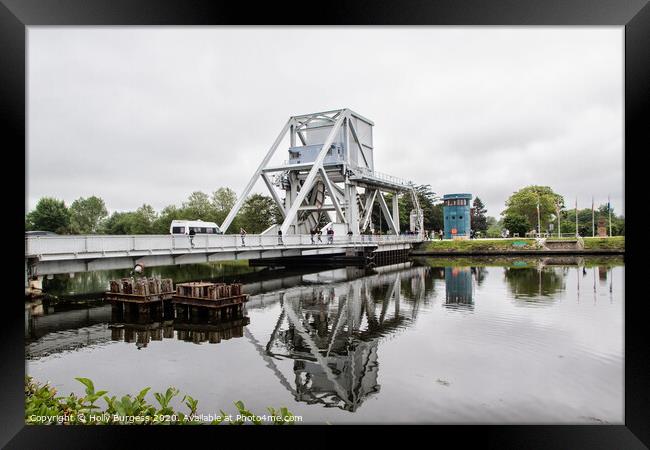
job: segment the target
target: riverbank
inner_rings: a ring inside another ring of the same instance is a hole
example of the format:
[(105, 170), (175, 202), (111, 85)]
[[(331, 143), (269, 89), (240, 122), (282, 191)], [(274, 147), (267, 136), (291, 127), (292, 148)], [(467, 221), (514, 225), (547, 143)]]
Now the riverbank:
[(610, 238), (583, 238), (583, 247), (560, 249), (550, 249), (540, 244), (534, 239), (521, 238), (503, 239), (442, 240), (427, 241), (419, 245), (411, 252), (411, 256), (460, 255), (464, 256), (481, 255), (604, 255), (624, 255), (625, 241), (624, 235)]

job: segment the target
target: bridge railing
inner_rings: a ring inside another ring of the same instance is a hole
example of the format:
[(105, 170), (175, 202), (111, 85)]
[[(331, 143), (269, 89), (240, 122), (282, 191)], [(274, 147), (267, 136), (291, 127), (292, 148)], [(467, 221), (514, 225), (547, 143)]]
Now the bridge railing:
[[(251, 235), (244, 235), (243, 243), (241, 235), (196, 235), (192, 237), (180, 235), (104, 235), (34, 236), (25, 239), (25, 256), (51, 255), (108, 254), (131, 252), (164, 252), (177, 253), (181, 251), (195, 252), (204, 249), (212, 251), (227, 250), (240, 250), (251, 247), (260, 248), (280, 248), (280, 241), (277, 235)], [(300, 246), (341, 245), (345, 246), (413, 242), (421, 241), (422, 237), (418, 235), (334, 235), (331, 245), (327, 234), (322, 234), (320, 243), (316, 236), (307, 235), (290, 235), (282, 236), (282, 246)]]

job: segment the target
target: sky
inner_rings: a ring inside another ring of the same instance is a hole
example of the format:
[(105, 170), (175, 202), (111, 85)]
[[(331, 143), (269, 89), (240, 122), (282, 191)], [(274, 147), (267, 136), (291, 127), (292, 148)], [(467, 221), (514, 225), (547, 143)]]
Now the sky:
[[(27, 82), (27, 207), (31, 210), (42, 196), (56, 197), (70, 205), (77, 198), (95, 195), (103, 198), (110, 212), (132, 210), (146, 202), (159, 211), (169, 204), (181, 205), (194, 190), (209, 193), (224, 185), (240, 193), (290, 116), (347, 107), (376, 123), (373, 130), (375, 170), (431, 187), (436, 194), (470, 193), (481, 198), (490, 215), (498, 218), (510, 194), (530, 184), (547, 185), (563, 196), (568, 207), (590, 208), (593, 195), (596, 205), (606, 203), (609, 194), (615, 213), (624, 213), (623, 27), (32, 27), (28, 27)], [(288, 141), (281, 146), (272, 162), (280, 163), (287, 158)], [(261, 179), (253, 191), (269, 194)]]

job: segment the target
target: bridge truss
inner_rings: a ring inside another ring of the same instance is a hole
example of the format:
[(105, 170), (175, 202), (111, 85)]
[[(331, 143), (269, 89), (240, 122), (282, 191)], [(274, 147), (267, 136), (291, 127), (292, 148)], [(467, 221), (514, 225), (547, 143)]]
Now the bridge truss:
[[(414, 211), (417, 217), (414, 231), (418, 234), (423, 233), (423, 216), (413, 183), (374, 171), (372, 132), (374, 123), (349, 109), (341, 109), (290, 117), (251, 178), (221, 226), (223, 233), (227, 231), (255, 184), (262, 178), (283, 216), (283, 223), (266, 231), (282, 230), (282, 234), (309, 234), (310, 230), (328, 223), (342, 224), (346, 233), (351, 231), (353, 235), (361, 234), (371, 226), (373, 207), (377, 201), (390, 230), (394, 234), (400, 234), (398, 195), (409, 194), (413, 197)], [(269, 162), (287, 135), (290, 141), (289, 160), (278, 166), (269, 166)], [(385, 194), (392, 194), (392, 207), (388, 206)], [(285, 190), (283, 199), (280, 192)]]

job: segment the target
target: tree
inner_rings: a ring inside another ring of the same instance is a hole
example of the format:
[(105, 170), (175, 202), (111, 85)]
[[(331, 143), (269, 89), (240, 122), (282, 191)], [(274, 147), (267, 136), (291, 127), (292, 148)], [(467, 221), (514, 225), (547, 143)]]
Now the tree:
[(519, 236), (525, 236), (526, 233), (531, 230), (532, 226), (531, 225), (526, 217), (520, 214), (510, 213), (504, 217), (503, 222), (503, 227), (509, 231), (511, 236), (515, 233), (518, 233)]
[(150, 205), (144, 204), (134, 212), (132, 217), (130, 234), (153, 234), (153, 225), (156, 221), (157, 215), (154, 209)]
[(97, 233), (101, 223), (108, 215), (107, 209), (103, 200), (95, 196), (85, 199), (81, 197), (73, 202), (69, 208), (70, 214), (70, 223), (72, 231), (79, 234), (92, 234)]
[(486, 221), (487, 221), (488, 228), (486, 232), (486, 236), (490, 238), (496, 238), (500, 237), (502, 228), (504, 228), (503, 223), (503, 219), (497, 221), (495, 217), (488, 216)]
[(185, 211), (178, 208), (174, 205), (169, 205), (162, 209), (160, 213), (152, 224), (152, 232), (158, 234), (168, 234), (170, 229), (171, 223), (174, 220), (178, 220), (187, 219), (184, 215)]
[(111, 214), (104, 222), (101, 229), (103, 234), (118, 235), (130, 234), (131, 225), (130, 225), (133, 212), (118, 212), (116, 211)]
[[(257, 234), (262, 232), (275, 223), (282, 223), (282, 215), (274, 201), (271, 197), (258, 194), (253, 194), (245, 201), (238, 215), (239, 223), (248, 233)], [(240, 231), (233, 229), (233, 233)]]
[(232, 189), (225, 187), (220, 187), (212, 194), (212, 204), (215, 214), (215, 220), (218, 225), (222, 224), (228, 214), (235, 204), (237, 199), (236, 193)]
[[(154, 234), (154, 225), (157, 219), (157, 214), (150, 205), (144, 204), (135, 211), (129, 212), (114, 212), (104, 223), (102, 230), (105, 234)], [(168, 227), (164, 234), (169, 232)]]
[(203, 192), (195, 191), (188, 198), (187, 202), (183, 203), (182, 208), (192, 217), (188, 220), (197, 220), (212, 221), (214, 214), (214, 208), (209, 196)]
[(471, 229), (477, 232), (481, 232), (483, 234), (487, 233), (488, 226), (486, 214), (487, 210), (482, 202), (479, 197), (476, 197), (473, 202), (470, 216), (471, 220)]
[[(439, 197), (432, 190), (431, 185), (416, 185), (415, 189), (418, 201), (423, 214), (423, 225), (426, 230), (437, 230), (443, 228), (443, 216), (442, 205), (439, 201)], [(398, 202), (400, 214), (399, 220), (400, 224), (400, 230), (410, 230), (410, 214), (414, 207), (412, 195), (410, 192), (399, 194)], [(373, 223), (378, 227), (381, 222), (381, 228), (385, 233), (389, 228), (386, 219), (384, 218), (377, 200), (376, 199), (373, 211), (372, 218)], [(391, 207), (393, 195), (388, 193), (385, 197), (392, 215), (392, 209)]]
[(39, 200), (34, 210), (26, 215), (26, 229), (42, 231), (49, 231), (61, 234), (68, 233), (70, 225), (70, 212), (63, 201), (48, 197), (44, 197)]
[(512, 194), (506, 202), (506, 208), (501, 214), (504, 216), (521, 216), (525, 217), (529, 224), (537, 229), (538, 218), (537, 207), (539, 204), (540, 214), (541, 230), (546, 229), (548, 225), (552, 220), (552, 216), (557, 210), (557, 204), (561, 209), (564, 205), (564, 200), (562, 196), (553, 192), (551, 188), (547, 186), (538, 186), (534, 185), (523, 188)]
[[(600, 218), (605, 220), (607, 236), (609, 233), (609, 217), (606, 204), (600, 206), (594, 211), (593, 216), (591, 208), (578, 209), (578, 232), (580, 236), (587, 237), (592, 236), (592, 232), (598, 233), (598, 222)], [(575, 209), (569, 209), (562, 212), (561, 232), (567, 234), (575, 234)], [(612, 210), (612, 236), (624, 235), (624, 225), (625, 221), (623, 216), (616, 216)]]

